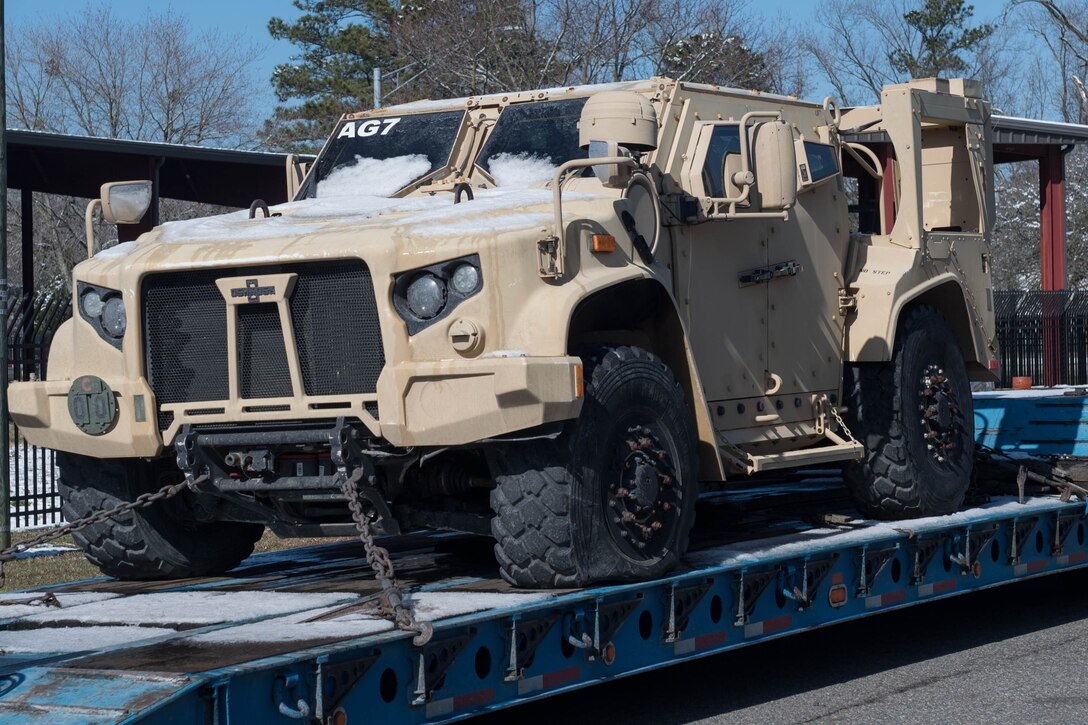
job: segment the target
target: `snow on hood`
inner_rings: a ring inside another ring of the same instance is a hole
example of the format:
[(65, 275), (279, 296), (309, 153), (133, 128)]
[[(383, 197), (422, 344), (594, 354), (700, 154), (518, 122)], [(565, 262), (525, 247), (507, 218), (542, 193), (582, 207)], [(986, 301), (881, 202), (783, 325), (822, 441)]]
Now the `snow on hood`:
[(356, 155), (353, 164), (339, 167), (333, 171), (317, 185), (317, 198), (353, 196), (364, 190), (368, 194), (384, 197), (396, 192), (427, 173), (431, 170), (431, 164), (427, 156), (418, 154), (382, 159), (377, 159)]
[(491, 158), (488, 162), (488, 169), (498, 186), (503, 187), (527, 187), (552, 180), (558, 166), (553, 164), (550, 159), (527, 153), (512, 154), (508, 153), (500, 153)]
[[(250, 219), (247, 210), (197, 219), (167, 222), (158, 229), (150, 240), (166, 243), (254, 241), (307, 235), (351, 225), (383, 224), (405, 235), (438, 236), (449, 234), (494, 234), (549, 225), (553, 220), (551, 191), (543, 188), (515, 188), (480, 189), (475, 191), (475, 200), (454, 205), (452, 193), (444, 192), (431, 196), (392, 198), (368, 195), (322, 197), (289, 202), (272, 207), (271, 212), (281, 216)], [(94, 258), (102, 260), (120, 259), (149, 242), (127, 242), (101, 251)], [(563, 201), (591, 200), (595, 195), (578, 192), (566, 192)]]

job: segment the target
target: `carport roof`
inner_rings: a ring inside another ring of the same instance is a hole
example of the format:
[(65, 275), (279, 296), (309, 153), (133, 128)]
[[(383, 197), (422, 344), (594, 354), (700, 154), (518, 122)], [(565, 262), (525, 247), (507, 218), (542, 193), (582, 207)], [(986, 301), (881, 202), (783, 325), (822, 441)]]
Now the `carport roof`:
[(100, 185), (109, 181), (158, 178), (159, 197), (247, 208), (253, 200), (260, 198), (271, 204), (287, 201), (285, 154), (90, 137), (22, 130), (7, 130), (8, 188), (88, 198), (98, 197)]

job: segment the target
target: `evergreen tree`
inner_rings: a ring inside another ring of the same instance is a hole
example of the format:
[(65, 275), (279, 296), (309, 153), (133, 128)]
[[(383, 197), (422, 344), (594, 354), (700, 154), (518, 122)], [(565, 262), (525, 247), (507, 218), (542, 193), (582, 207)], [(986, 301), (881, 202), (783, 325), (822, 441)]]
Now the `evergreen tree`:
[(372, 102), (372, 68), (387, 67), (393, 50), (387, 31), (397, 12), (390, 0), (294, 0), (294, 6), (305, 13), (292, 23), (274, 16), (267, 27), (273, 39), (290, 41), (301, 50), (293, 61), (276, 67), (272, 80), (280, 105), (265, 127), (269, 145), (284, 148), (311, 149), (321, 143), (330, 129), (332, 121), (343, 113), (371, 108)]
[(965, 4), (964, 0), (924, 0), (922, 7), (904, 13), (904, 21), (918, 33), (919, 46), (912, 48), (899, 48), (889, 54), (889, 61), (896, 70), (914, 78), (946, 76), (962, 73), (968, 69), (968, 65), (960, 54), (965, 51), (970, 51), (994, 32), (993, 26), (986, 24), (969, 27), (975, 6)]

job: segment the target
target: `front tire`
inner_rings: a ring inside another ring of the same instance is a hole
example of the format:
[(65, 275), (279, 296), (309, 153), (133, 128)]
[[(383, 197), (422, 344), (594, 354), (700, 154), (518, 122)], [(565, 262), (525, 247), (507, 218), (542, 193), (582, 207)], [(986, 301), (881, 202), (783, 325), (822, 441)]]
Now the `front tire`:
[[(88, 560), (106, 574), (120, 579), (145, 580), (183, 578), (221, 574), (233, 568), (250, 555), (264, 528), (258, 524), (227, 522), (199, 522), (182, 518), (176, 501), (160, 501), (117, 518), (90, 525), (71, 534)], [(180, 471), (138, 460), (102, 460), (58, 451), (57, 462), (60, 473), (58, 483), (65, 520), (71, 522), (134, 499), (142, 493), (153, 491), (181, 477)]]
[(844, 478), (861, 513), (879, 519), (902, 519), (953, 513), (961, 507), (971, 479), (973, 464), (973, 401), (963, 357), (950, 326), (934, 308), (922, 306), (909, 311), (902, 324), (891, 363), (858, 363), (847, 367), (844, 389), (849, 409), (846, 417), (852, 430), (865, 445), (865, 459), (844, 466)]
[(496, 555), (503, 578), (517, 586), (533, 588), (575, 587), (603, 581), (639, 581), (660, 576), (675, 566), (686, 549), (697, 496), (696, 434), (692, 415), (682, 391), (667, 366), (653, 354), (636, 347), (616, 347), (587, 361), (585, 399), (581, 414), (557, 439), (493, 446), (488, 458), (497, 484), (491, 495)]

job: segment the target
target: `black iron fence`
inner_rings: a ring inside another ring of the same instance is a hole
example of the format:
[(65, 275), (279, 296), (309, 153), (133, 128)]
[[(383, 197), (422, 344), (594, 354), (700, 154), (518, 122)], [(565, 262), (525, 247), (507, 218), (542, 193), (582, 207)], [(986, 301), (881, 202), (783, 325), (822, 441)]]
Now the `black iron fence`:
[(1088, 385), (1088, 292), (1068, 291), (1049, 292), (1035, 291), (1000, 291), (995, 293), (995, 313), (1001, 365), (1001, 387), (1010, 387), (1014, 376), (1029, 376), (1035, 385), (1069, 384), (1074, 385)]
[[(61, 522), (61, 505), (57, 487), (57, 473), (54, 451), (30, 445), (12, 420), (8, 420), (9, 432), (8, 468), (11, 526), (16, 529), (53, 525)], [(44, 379), (49, 349), (55, 330), (71, 315), (71, 298), (67, 293), (48, 292), (35, 295), (15, 295), (10, 298), (6, 312), (6, 328), (9, 350), (8, 381), (19, 380)]]

